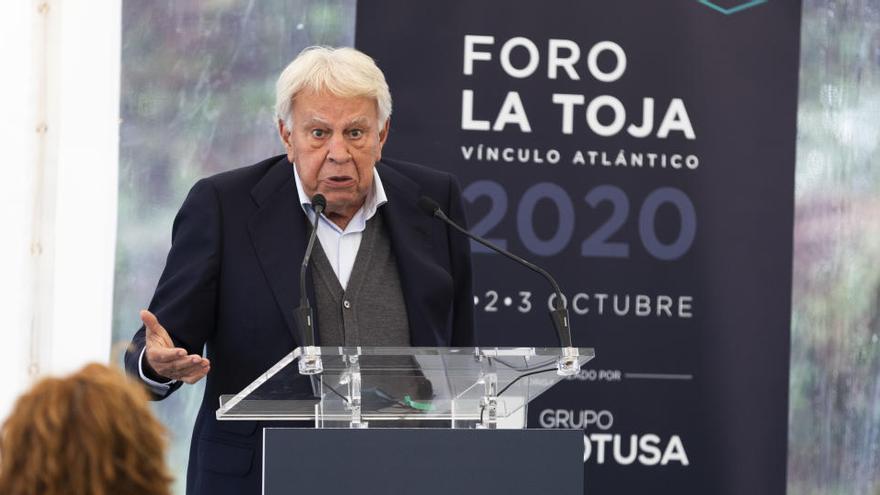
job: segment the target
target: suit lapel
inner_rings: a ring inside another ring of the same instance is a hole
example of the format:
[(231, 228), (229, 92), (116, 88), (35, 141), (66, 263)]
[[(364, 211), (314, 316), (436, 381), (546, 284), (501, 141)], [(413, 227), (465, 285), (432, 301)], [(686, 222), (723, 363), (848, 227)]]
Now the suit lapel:
[(293, 315), (299, 299), (299, 272), (300, 262), (303, 258), (308, 237), (308, 221), (299, 203), (293, 173), (293, 167), (285, 157), (274, 165), (257, 185), (252, 189), (251, 194), (259, 209), (249, 220), (248, 225), (249, 233), (259, 262), (294, 341), (298, 343)]
[(412, 346), (439, 345), (435, 342), (439, 329), (433, 328), (426, 315), (430, 314), (429, 308), (425, 308), (426, 299), (425, 274), (435, 269), (428, 254), (432, 251), (434, 226), (434, 220), (419, 209), (416, 203), (421, 194), (420, 185), (380, 162), (377, 166), (389, 203), (382, 209), (395, 254), (406, 307)]

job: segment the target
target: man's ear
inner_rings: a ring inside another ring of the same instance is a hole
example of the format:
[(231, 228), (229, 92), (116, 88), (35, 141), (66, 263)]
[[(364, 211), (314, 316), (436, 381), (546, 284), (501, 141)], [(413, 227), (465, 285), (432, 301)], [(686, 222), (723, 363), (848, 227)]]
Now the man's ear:
[(387, 140), (390, 128), (390, 116), (385, 122), (383, 127), (379, 132), (379, 138), (380, 152), (382, 147)]
[(290, 142), (290, 130), (282, 119), (278, 119), (277, 124), (278, 133), (281, 140), (285, 148), (289, 151), (292, 145)]

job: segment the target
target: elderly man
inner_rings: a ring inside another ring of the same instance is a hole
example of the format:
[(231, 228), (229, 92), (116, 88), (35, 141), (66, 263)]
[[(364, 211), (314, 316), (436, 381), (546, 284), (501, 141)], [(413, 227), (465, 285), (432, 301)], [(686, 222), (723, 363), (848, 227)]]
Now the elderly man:
[(321, 192), (328, 206), (318, 220), (318, 243), (311, 259), (308, 291), (315, 307), (318, 345), (411, 346), (473, 346), (474, 342), (470, 251), (467, 241), (421, 211), (416, 204), (421, 194), (434, 198), (457, 221), (464, 221), (459, 185), (449, 174), (406, 163), (380, 159), (390, 131), (391, 97), (383, 75), (371, 58), (354, 49), (313, 47), (303, 51), (282, 73), (277, 84), (276, 103), (277, 129), (287, 152), (253, 165), (201, 180), (193, 187), (176, 217), (168, 260), (148, 310), (141, 313), (144, 326), (136, 333), (126, 356), (126, 370), (145, 381), (157, 400), (165, 398), (184, 383), (194, 383), (207, 376), (205, 392), (192, 437), (187, 484), (187, 494), (260, 493), (262, 439), (257, 422), (217, 422), (214, 415), (220, 394), (236, 393), (298, 345), (293, 314), (300, 298), (299, 271), (314, 214), (310, 198)]

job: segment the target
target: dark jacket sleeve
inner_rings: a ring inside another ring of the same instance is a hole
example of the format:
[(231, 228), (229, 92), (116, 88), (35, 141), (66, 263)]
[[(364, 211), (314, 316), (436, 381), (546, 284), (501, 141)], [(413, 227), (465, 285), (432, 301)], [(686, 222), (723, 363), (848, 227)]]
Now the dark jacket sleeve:
[[(189, 354), (202, 354), (205, 343), (215, 330), (217, 290), (221, 249), (221, 210), (215, 187), (207, 180), (201, 180), (193, 186), (174, 221), (172, 235), (172, 245), (167, 258), (165, 267), (149, 307), (171, 336), (176, 345), (185, 348)], [(139, 379), (139, 359), (145, 344), (145, 329), (142, 325), (134, 336), (125, 354), (125, 368), (129, 374)], [(180, 387), (181, 383), (177, 381), (163, 397), (152, 393), (154, 399), (163, 399)]]
[[(453, 306), (453, 332), (451, 345), (458, 347), (472, 347), (477, 345), (474, 327), (474, 313), (471, 252), (469, 239), (462, 234), (449, 230), (449, 247), (454, 287), (455, 300)], [(467, 229), (468, 224), (466, 219), (460, 186), (455, 177), (450, 175), (449, 190), (449, 204), (444, 206), (452, 220)]]

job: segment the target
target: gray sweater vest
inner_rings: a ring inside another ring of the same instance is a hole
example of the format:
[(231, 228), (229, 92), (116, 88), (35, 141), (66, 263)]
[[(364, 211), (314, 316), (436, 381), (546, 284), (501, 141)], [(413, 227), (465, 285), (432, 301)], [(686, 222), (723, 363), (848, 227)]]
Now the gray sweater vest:
[(321, 346), (410, 346), (410, 338), (407, 315), (396, 262), (380, 211), (376, 213), (366, 224), (347, 287), (343, 289), (320, 243), (316, 243), (310, 264), (315, 291), (318, 338)]

